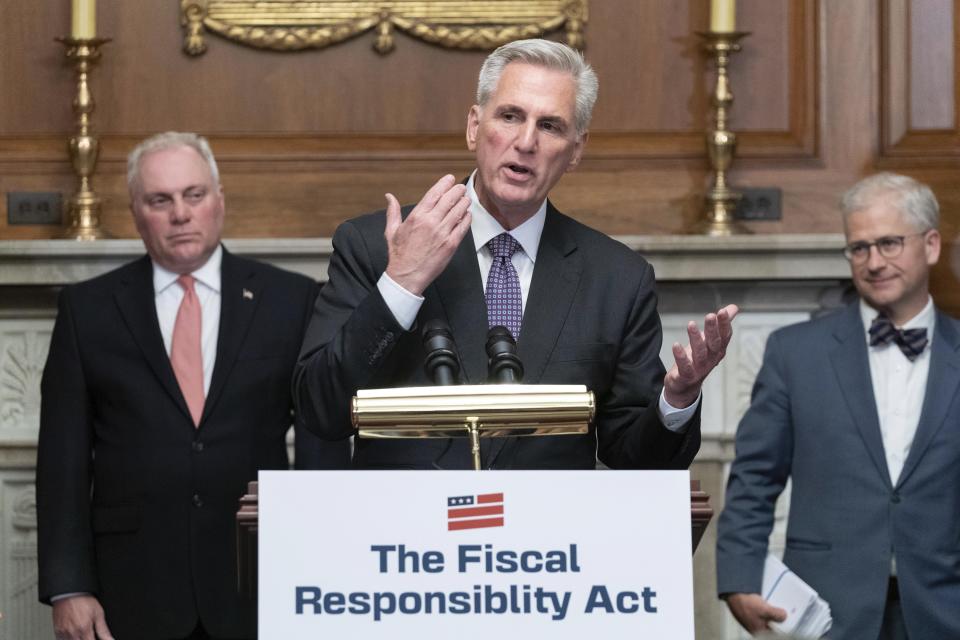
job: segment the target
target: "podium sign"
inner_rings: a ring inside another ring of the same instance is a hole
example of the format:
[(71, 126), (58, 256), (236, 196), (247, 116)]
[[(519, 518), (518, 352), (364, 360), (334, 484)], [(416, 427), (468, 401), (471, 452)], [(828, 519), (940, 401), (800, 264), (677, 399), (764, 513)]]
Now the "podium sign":
[(694, 639), (689, 473), (685, 471), (458, 471), (280, 472), (259, 472), (259, 637), (264, 640), (334, 638), (454, 638), (458, 640), (523, 638), (582, 639), (588, 634), (608, 640), (645, 638)]

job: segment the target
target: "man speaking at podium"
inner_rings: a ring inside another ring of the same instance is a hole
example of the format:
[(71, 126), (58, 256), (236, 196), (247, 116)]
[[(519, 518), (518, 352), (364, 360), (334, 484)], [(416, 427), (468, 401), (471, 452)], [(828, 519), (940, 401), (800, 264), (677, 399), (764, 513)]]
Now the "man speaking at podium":
[[(659, 357), (662, 337), (651, 265), (630, 249), (560, 213), (546, 198), (554, 185), (580, 162), (599, 85), (595, 74), (577, 51), (547, 40), (528, 40), (509, 43), (489, 55), (480, 72), (476, 103), (467, 115), (466, 140), (478, 166), (464, 185), (449, 175), (440, 179), (414, 207), (404, 210), (390, 193), (386, 211), (356, 218), (341, 225), (334, 235), (328, 282), (318, 299), (295, 374), (295, 399), (310, 428), (323, 438), (337, 440), (351, 436), (350, 401), (358, 389), (428, 385), (419, 327), (438, 319), (448, 324), (458, 349), (463, 383), (480, 384), (488, 379), (484, 346), (490, 326), (505, 325), (517, 340), (517, 352), (525, 368), (524, 383), (583, 384), (596, 394), (597, 416), (589, 434), (483, 440), (481, 455), (485, 469), (595, 469), (597, 458), (612, 468), (688, 468), (700, 445), (699, 412), (701, 382), (723, 357), (737, 308), (732, 305), (706, 317), (703, 332), (691, 321), (689, 346), (673, 345), (676, 364), (667, 375)], [(359, 468), (469, 469), (472, 460), (466, 439), (357, 440), (353, 465)]]

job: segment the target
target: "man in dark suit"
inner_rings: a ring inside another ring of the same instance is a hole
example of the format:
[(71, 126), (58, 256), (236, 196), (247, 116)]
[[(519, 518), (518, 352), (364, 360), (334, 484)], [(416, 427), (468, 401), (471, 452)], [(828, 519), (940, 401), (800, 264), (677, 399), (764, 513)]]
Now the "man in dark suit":
[[(408, 213), (388, 194), (388, 210), (349, 221), (336, 230), (328, 284), (319, 296), (295, 376), (296, 402), (318, 434), (333, 441), (351, 435), (350, 399), (358, 389), (429, 384), (422, 366), (425, 353), (416, 327), (436, 318), (450, 323), (462, 362), (464, 383), (484, 383), (487, 375), (484, 344), (489, 326), (504, 325), (514, 334), (525, 369), (524, 383), (586, 384), (598, 397), (595, 424), (588, 435), (484, 440), (481, 454), (486, 468), (595, 468), (597, 458), (616, 468), (687, 468), (699, 448), (699, 399), (702, 380), (721, 359), (731, 335), (732, 306), (706, 317), (704, 334), (690, 322), (690, 346), (673, 345), (677, 364), (667, 375), (659, 358), (661, 332), (651, 265), (624, 246), (558, 212), (546, 198), (563, 174), (579, 164), (597, 91), (597, 76), (576, 51), (555, 42), (530, 40), (507, 44), (488, 57), (481, 71), (476, 104), (469, 110), (466, 135), (468, 147), (476, 153), (477, 169), (464, 185), (445, 175)], [(356, 467), (471, 468), (471, 457), (466, 442), (462, 440), (359, 440), (353, 460)]]
[(847, 246), (845, 250), (860, 300), (838, 313), (776, 331), (770, 336), (750, 407), (740, 423), (724, 509), (719, 520), (717, 558), (718, 590), (741, 625), (755, 634), (786, 613), (766, 602), (759, 591), (776, 501), (789, 477), (792, 481), (784, 563), (828, 601), (834, 621), (830, 637), (842, 640), (960, 638), (960, 353), (960, 323), (937, 310), (928, 292), (929, 271), (939, 258), (938, 206), (931, 189), (905, 176), (878, 174), (856, 184), (842, 199)]
[[(146, 140), (130, 154), (128, 169), (131, 211), (149, 255), (95, 279), (63, 289), (42, 383), (42, 402), (37, 474), (40, 600), (52, 604), (57, 638), (139, 638), (254, 638), (256, 605), (237, 594), (234, 515), (241, 495), (260, 469), (287, 469), (286, 435), (291, 424), (290, 376), (317, 291), (311, 279), (232, 255), (220, 245), (225, 202), (215, 162), (206, 140), (193, 134), (167, 133)], [(324, 443), (297, 427), (296, 450), (297, 467), (340, 467), (349, 460), (345, 445)]]

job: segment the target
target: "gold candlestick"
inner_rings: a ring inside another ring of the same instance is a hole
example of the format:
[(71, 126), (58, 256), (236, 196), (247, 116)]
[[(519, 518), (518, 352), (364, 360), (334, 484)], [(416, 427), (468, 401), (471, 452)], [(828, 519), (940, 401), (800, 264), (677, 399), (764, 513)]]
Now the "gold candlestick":
[(71, 106), (77, 117), (77, 133), (68, 139), (68, 152), (74, 171), (78, 178), (78, 189), (68, 202), (69, 224), (62, 237), (85, 241), (109, 237), (100, 227), (100, 199), (92, 188), (92, 180), (98, 159), (99, 141), (92, 133), (91, 116), (96, 106), (88, 82), (89, 73), (100, 57), (99, 47), (111, 40), (107, 38), (78, 39), (70, 37), (56, 39), (66, 47), (66, 59), (74, 64), (77, 76), (77, 92)]
[(713, 236), (725, 236), (752, 233), (743, 224), (734, 219), (734, 212), (742, 195), (728, 187), (726, 173), (734, 158), (737, 141), (736, 134), (727, 128), (728, 113), (734, 99), (727, 70), (731, 54), (740, 51), (739, 41), (750, 32), (723, 32), (709, 31), (696, 33), (705, 40), (704, 50), (714, 58), (717, 71), (716, 86), (711, 100), (714, 118), (713, 127), (706, 131), (706, 145), (709, 159), (714, 172), (713, 188), (705, 196), (704, 219), (697, 227), (695, 232)]

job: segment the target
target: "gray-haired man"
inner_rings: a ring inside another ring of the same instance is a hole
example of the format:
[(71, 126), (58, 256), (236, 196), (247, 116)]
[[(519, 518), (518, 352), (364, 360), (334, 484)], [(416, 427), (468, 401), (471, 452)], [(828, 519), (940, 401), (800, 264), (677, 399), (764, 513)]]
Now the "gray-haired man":
[[(287, 469), (286, 436), (292, 422), (291, 373), (318, 288), (311, 279), (233, 255), (220, 245), (226, 206), (215, 161), (206, 140), (194, 134), (170, 132), (149, 138), (130, 153), (128, 179), (134, 221), (148, 254), (104, 276), (63, 289), (43, 380), (37, 477), (40, 600), (53, 605), (54, 626), (58, 639), (127, 638), (255, 638), (255, 605), (237, 595), (234, 519), (238, 501), (259, 469)], [(298, 427), (297, 467), (343, 467), (349, 457), (344, 444), (324, 444)]]
[[(689, 347), (673, 346), (677, 365), (667, 374), (660, 360), (661, 332), (651, 265), (630, 249), (560, 213), (546, 198), (559, 179), (581, 162), (598, 85), (596, 75), (579, 53), (563, 45), (545, 40), (525, 40), (504, 45), (489, 56), (480, 73), (476, 103), (467, 114), (466, 143), (476, 155), (477, 167), (464, 185), (443, 176), (415, 206), (404, 211), (389, 193), (387, 210), (347, 222), (336, 231), (328, 284), (320, 295), (305, 341), (295, 380), (297, 404), (323, 438), (337, 440), (353, 433), (349, 418), (350, 397), (360, 388), (428, 384), (423, 370), (424, 351), (416, 327), (436, 318), (448, 322), (458, 346), (464, 382), (482, 383), (488, 374), (484, 346), (489, 326), (504, 324), (516, 335), (527, 383), (584, 384), (596, 393), (598, 404), (594, 429), (582, 436), (495, 439), (483, 442), (483, 464), (490, 468), (595, 468), (597, 458), (616, 468), (687, 468), (699, 448), (699, 402), (701, 382), (723, 355), (731, 335), (732, 305), (706, 317), (704, 334), (691, 322)], [(354, 463), (357, 467), (469, 468), (471, 457), (463, 441), (360, 441), (355, 448)]]
[(929, 188), (908, 177), (883, 172), (860, 181), (845, 195), (841, 204), (852, 278), (861, 299), (838, 313), (780, 330), (770, 336), (750, 407), (740, 423), (724, 509), (719, 520), (717, 557), (718, 591), (742, 625), (754, 634), (786, 613), (764, 601), (759, 592), (776, 499), (789, 478), (793, 478), (784, 562), (830, 604), (834, 622), (830, 638), (857, 640), (960, 637), (960, 379), (960, 323), (937, 310), (929, 293), (929, 273), (941, 254), (937, 201)]

